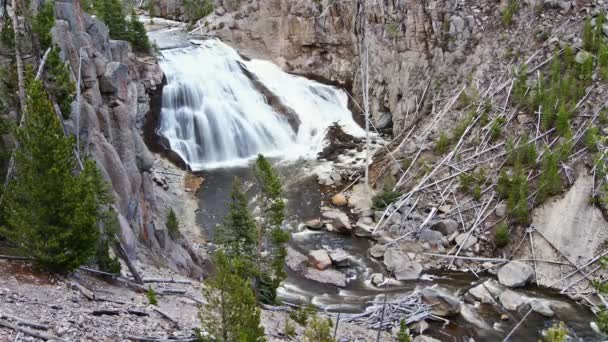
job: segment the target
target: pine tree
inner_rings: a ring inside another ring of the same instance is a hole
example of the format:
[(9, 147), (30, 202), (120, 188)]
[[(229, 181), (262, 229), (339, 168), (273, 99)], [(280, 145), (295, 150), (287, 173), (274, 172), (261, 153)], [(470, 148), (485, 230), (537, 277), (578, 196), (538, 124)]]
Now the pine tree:
[(536, 203), (543, 203), (547, 197), (558, 194), (561, 190), (561, 180), (559, 174), (559, 168), (558, 164), (559, 160), (557, 154), (547, 151), (542, 165), (542, 169), (537, 192)]
[(148, 52), (150, 49), (150, 44), (145, 27), (139, 20), (134, 10), (133, 10), (131, 14), (130, 20), (128, 24), (129, 26), (129, 39), (135, 51), (140, 52)]
[(147, 293), (146, 291), (146, 296), (150, 305), (158, 305), (158, 301), (157, 298), (156, 293), (152, 286), (149, 286)]
[(221, 251), (214, 254), (215, 274), (208, 278), (203, 293), (208, 302), (199, 309), (199, 316), (203, 328), (196, 333), (200, 341), (230, 342), (237, 341), (252, 342), (265, 341), (264, 330), (260, 325), (260, 311), (256, 305), (256, 299), (251, 287), (251, 283), (247, 278), (243, 278), (237, 270), (241, 269), (245, 266), (239, 258), (230, 258)]
[(412, 342), (412, 339), (409, 333), (409, 329), (407, 327), (406, 321), (402, 319), (400, 322), (400, 328), (397, 334), (396, 338), (397, 342)]
[(561, 136), (563, 136), (567, 135), (570, 131), (570, 113), (566, 107), (565, 105), (561, 105), (556, 117), (556, 125), (555, 123), (557, 133)]
[(37, 265), (49, 271), (64, 273), (68, 272), (90, 260), (94, 256), (99, 235), (97, 224), (103, 205), (108, 204), (110, 200), (100, 173), (92, 160), (85, 160), (83, 170), (77, 174), (77, 161), (73, 153), (75, 145), (73, 137), (68, 138), (64, 136), (58, 119), (53, 113), (52, 106), (40, 81), (34, 80), (30, 72), (26, 104), (27, 111), (25, 124), (16, 134), (20, 147), (16, 156), (17, 178), (10, 183), (3, 203), (4, 217), (6, 225), (0, 229), (1, 233), (14, 243), (23, 254), (32, 257)]
[(512, 97), (516, 104), (526, 107), (528, 103), (527, 102), (526, 95), (528, 88), (528, 76), (527, 65), (523, 64), (518, 69), (516, 75), (516, 79), (515, 83), (513, 87), (513, 97)]
[(32, 22), (32, 29), (34, 33), (38, 39), (38, 42), (42, 51), (41, 53), (45, 51), (52, 46), (52, 37), (51, 30), (53, 27), (55, 22), (54, 9), (54, 1), (44, 1), (38, 10), (38, 11)]
[(60, 59), (58, 48), (52, 48), (48, 55), (46, 64), (45, 65), (46, 74), (48, 79), (48, 89), (50, 93), (57, 102), (59, 106), (62, 116), (66, 119), (70, 117), (71, 111), (71, 105), (75, 98), (76, 92), (76, 84), (71, 80), (69, 67)]
[(258, 241), (256, 234), (257, 230), (255, 222), (250, 213), (247, 204), (247, 199), (241, 188), (241, 181), (235, 177), (233, 184), (233, 188), (230, 196), (229, 211), (220, 230), (219, 238), (220, 242), (224, 247), (228, 256), (231, 257), (237, 256), (239, 257), (243, 256), (251, 260), (256, 253)]
[(179, 223), (176, 215), (172, 208), (170, 208), (166, 219), (166, 226), (170, 237), (175, 240), (180, 238), (181, 234), (179, 230)]
[(332, 322), (330, 319), (322, 319), (314, 315), (309, 322), (304, 333), (303, 342), (335, 342), (331, 334)]
[(119, 274), (121, 270), (121, 265), (117, 258), (110, 255), (110, 247), (116, 243), (116, 235), (120, 229), (117, 214), (112, 210), (108, 210), (101, 215), (100, 220), (102, 224), (100, 238), (98, 242), (95, 261), (101, 271), (110, 273)]
[(510, 182), (511, 184), (507, 200), (507, 208), (509, 213), (515, 222), (521, 224), (527, 224), (529, 219), (529, 206), (527, 198), (528, 196), (528, 186), (527, 177), (522, 167), (518, 165)]
[[(260, 261), (259, 265), (261, 269), (258, 281), (260, 298), (263, 302), (272, 303), (276, 300), (276, 291), (281, 281), (285, 279), (287, 275), (284, 269), (286, 254), (285, 244), (290, 238), (290, 234), (281, 227), (285, 217), (285, 204), (282, 197), (282, 186), (279, 178), (272, 166), (264, 156), (259, 154), (254, 167), (254, 174), (259, 187), (258, 203), (261, 210), (261, 218), (258, 228), (258, 257)], [(262, 257), (262, 251), (264, 243), (271, 248), (270, 254), (273, 259), (269, 262)]]

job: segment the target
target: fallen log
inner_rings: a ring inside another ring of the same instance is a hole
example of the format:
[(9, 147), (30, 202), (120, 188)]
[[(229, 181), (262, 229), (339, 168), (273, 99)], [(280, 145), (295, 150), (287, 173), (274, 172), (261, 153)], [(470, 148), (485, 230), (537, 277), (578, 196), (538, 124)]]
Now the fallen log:
[(17, 325), (23, 325), (31, 327), (36, 329), (43, 330), (49, 330), (50, 328), (48, 325), (42, 324), (28, 320), (19, 317), (4, 313), (0, 312), (0, 318), (8, 319), (17, 322)]
[(47, 341), (49, 340), (54, 341), (66, 341), (53, 335), (47, 333), (39, 332), (23, 327), (16, 325), (11, 324), (2, 320), (0, 320), (0, 326), (28, 335), (34, 337)]
[(187, 284), (191, 284), (190, 280), (183, 279), (165, 278), (144, 278), (141, 280), (145, 283), (168, 283)]

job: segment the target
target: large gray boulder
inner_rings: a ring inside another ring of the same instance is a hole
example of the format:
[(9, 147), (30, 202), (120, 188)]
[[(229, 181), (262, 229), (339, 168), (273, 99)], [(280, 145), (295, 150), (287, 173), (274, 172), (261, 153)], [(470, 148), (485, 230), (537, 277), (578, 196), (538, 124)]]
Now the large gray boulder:
[(495, 304), (498, 297), (504, 292), (505, 288), (496, 281), (491, 279), (470, 289), (468, 292), (471, 296), (482, 303), (491, 304)]
[(439, 241), (441, 241), (444, 236), (441, 232), (428, 229), (424, 229), (420, 234), (419, 237), (419, 241), (422, 242), (426, 242), (435, 243)]
[(322, 271), (308, 265), (308, 260), (307, 256), (290, 247), (287, 248), (286, 264), (288, 268), (300, 274), (304, 277), (310, 280), (321, 283), (334, 285), (340, 287), (345, 287), (347, 283), (346, 275), (334, 269), (327, 269)]
[(388, 271), (393, 272), (396, 280), (414, 280), (419, 278), (423, 270), (422, 265), (417, 261), (412, 260), (403, 252), (397, 248), (392, 247), (387, 249), (384, 255), (384, 263)]
[(524, 286), (532, 279), (534, 272), (532, 267), (525, 263), (520, 261), (511, 261), (500, 269), (498, 273), (498, 278), (499, 282), (503, 285), (511, 288)]
[(379, 244), (376, 244), (369, 249), (369, 255), (375, 258), (382, 258), (384, 255), (387, 249), (387, 245), (378, 243)]
[(460, 309), (461, 305), (459, 298), (455, 296), (448, 290), (439, 286), (435, 285), (435, 286), (425, 288), (421, 292), (423, 300), (432, 305), (432, 313), (439, 316), (451, 316), (460, 313)]
[(451, 219), (444, 219), (446, 220), (441, 220), (434, 223), (430, 228), (431, 230), (439, 232), (445, 236), (449, 236), (458, 230), (459, 225), (458, 224), (455, 220)]
[(514, 291), (510, 290), (505, 290), (499, 297), (500, 303), (505, 309), (513, 311), (518, 309), (524, 304), (528, 303), (528, 299), (524, 296)]
[(314, 250), (309, 252), (308, 256), (308, 260), (310, 265), (320, 270), (323, 270), (330, 267), (332, 265), (332, 261), (327, 251), (322, 249), (318, 250)]
[(333, 228), (340, 232), (349, 232), (352, 228), (349, 218), (345, 213), (338, 210), (327, 210), (322, 213), (322, 217), (331, 224)]
[(355, 235), (361, 237), (371, 237), (373, 231), (375, 227), (374, 223), (370, 217), (362, 217), (357, 221), (353, 230)]

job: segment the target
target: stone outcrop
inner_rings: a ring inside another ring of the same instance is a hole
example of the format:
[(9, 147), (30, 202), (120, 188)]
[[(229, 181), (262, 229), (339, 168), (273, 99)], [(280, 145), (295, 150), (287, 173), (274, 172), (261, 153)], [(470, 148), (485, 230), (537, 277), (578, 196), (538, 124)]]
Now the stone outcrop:
[(61, 57), (68, 63), (75, 76), (81, 61), (81, 102), (79, 113), (75, 105), (66, 126), (71, 134), (78, 134), (85, 151), (95, 160), (116, 199), (121, 238), (127, 252), (132, 257), (143, 257), (147, 254), (139, 246), (155, 249), (153, 255), (164, 259), (168, 266), (185, 274), (197, 277), (202, 273), (197, 264), (196, 257), (188, 245), (167, 238), (164, 220), (169, 205), (162, 201), (166, 190), (152, 181), (154, 170), (155, 159), (144, 143), (141, 130), (145, 115), (149, 110), (150, 97), (162, 88), (163, 74), (153, 56), (134, 55), (128, 42), (110, 39), (108, 28), (98, 20), (81, 11), (77, 2), (61, 0), (55, 2), (56, 25), (52, 30), (53, 41), (61, 50)]
[(498, 279), (501, 284), (508, 287), (518, 287), (525, 286), (532, 278), (534, 274), (533, 268), (525, 263), (520, 261), (511, 261), (500, 269), (498, 273)]
[[(406, 113), (416, 111), (416, 96), (420, 97), (432, 76), (445, 81), (462, 78), (474, 73), (482, 73), (488, 66), (482, 62), (492, 60), (493, 47), (475, 49), (485, 25), (479, 22), (499, 15), (499, 3), (454, 3), (440, 0), (422, 0), (366, 3), (362, 1), (298, 0), (253, 0), (235, 7), (227, 0), (219, 1), (215, 13), (200, 20), (200, 33), (221, 38), (247, 56), (273, 60), (287, 70), (341, 86), (353, 93), (356, 99), (361, 99), (359, 72), (361, 51), (362, 33), (367, 29), (370, 61), (370, 105), (373, 118), (378, 127), (391, 127), (396, 133), (416, 122), (420, 118)], [(417, 113), (422, 116), (426, 110), (423, 106)], [(494, 40), (489, 45), (498, 44)]]

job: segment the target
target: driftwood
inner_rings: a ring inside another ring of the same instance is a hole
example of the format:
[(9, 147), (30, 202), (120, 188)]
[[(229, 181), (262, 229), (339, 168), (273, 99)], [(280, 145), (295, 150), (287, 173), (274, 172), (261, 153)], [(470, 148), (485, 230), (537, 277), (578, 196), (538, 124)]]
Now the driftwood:
[(23, 327), (16, 325), (11, 324), (2, 320), (0, 320), (0, 326), (11, 329), (17, 332), (20, 332), (27, 335), (41, 339), (47, 341), (49, 340), (54, 341), (66, 341), (53, 335), (46, 333), (36, 331)]
[(155, 311), (164, 318), (173, 324), (176, 329), (180, 329), (180, 327), (179, 322), (178, 322), (169, 315), (158, 308), (157, 307), (153, 307), (154, 312)]
[(110, 315), (114, 316), (119, 315), (120, 315), (121, 311), (122, 310), (116, 309), (102, 309), (98, 310), (95, 310), (90, 313), (95, 316)]
[(372, 302), (370, 307), (367, 308), (365, 312), (357, 314), (350, 314), (343, 318), (341, 322), (352, 322), (368, 326), (371, 329), (377, 329), (386, 330), (398, 325), (401, 320), (405, 320), (406, 324), (422, 320), (433, 317), (431, 313), (431, 305), (427, 304), (422, 301), (422, 295), (418, 292), (414, 292), (407, 295), (402, 296), (390, 301), (385, 302)]
[(128, 340), (143, 342), (192, 342), (197, 341), (197, 337), (170, 338), (170, 339), (158, 337), (134, 336), (136, 335), (127, 335), (126, 338)]
[(183, 279), (165, 278), (142, 278), (143, 283), (168, 283), (187, 284), (191, 284), (190, 280)]
[(49, 330), (50, 328), (48, 325), (35, 322), (28, 320), (15, 316), (1, 312), (0, 313), (0, 318), (8, 319), (17, 322), (17, 325), (23, 325), (31, 327), (40, 330)]
[(94, 300), (96, 299), (94, 293), (83, 286), (76, 282), (70, 282), (70, 286), (74, 289), (79, 291), (83, 296), (89, 300)]

